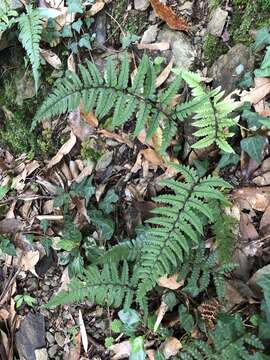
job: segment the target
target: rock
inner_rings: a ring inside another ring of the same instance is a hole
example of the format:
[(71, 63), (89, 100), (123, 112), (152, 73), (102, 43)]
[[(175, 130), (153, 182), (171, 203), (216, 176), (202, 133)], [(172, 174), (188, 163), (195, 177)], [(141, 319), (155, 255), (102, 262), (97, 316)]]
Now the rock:
[(58, 345), (53, 345), (53, 346), (49, 348), (48, 353), (49, 357), (53, 359), (55, 358), (56, 354), (58, 351)]
[(61, 333), (57, 332), (56, 334), (55, 332), (55, 340), (57, 344), (61, 347), (63, 347), (65, 343), (65, 338)]
[(251, 52), (247, 47), (242, 44), (238, 44), (231, 48), (228, 53), (219, 57), (212, 66), (209, 71), (208, 76), (213, 77), (213, 84), (215, 87), (221, 85), (222, 89), (225, 90), (225, 94), (228, 94), (236, 88), (238, 83), (246, 72), (252, 70), (254, 63), (254, 57)]
[(106, 30), (107, 25), (106, 20), (107, 22), (107, 17), (105, 13), (101, 12), (99, 13), (98, 13), (95, 19), (94, 27), (94, 31), (96, 35), (95, 42), (97, 45), (101, 45), (102, 46), (105, 44), (106, 40), (107, 28)]
[(155, 42), (158, 32), (158, 25), (151, 25), (144, 33), (142, 36), (141, 43), (150, 43)]
[(189, 69), (193, 63), (195, 58), (195, 52), (194, 48), (191, 43), (191, 39), (186, 35), (182, 32), (174, 31), (165, 26), (159, 33), (157, 42), (170, 42), (171, 50), (173, 54), (175, 59), (175, 63), (176, 67), (184, 68)]
[(49, 344), (53, 344), (55, 342), (55, 338), (54, 337), (50, 332), (46, 332), (46, 338)]
[(267, 275), (269, 278), (270, 272), (270, 264), (269, 264), (256, 271), (253, 275), (248, 282), (248, 284), (255, 293), (259, 296), (262, 294), (262, 289), (258, 284), (258, 282), (262, 277)]
[(20, 0), (11, 0), (11, 8), (14, 10), (19, 10), (24, 8), (24, 5), (22, 1)]
[(16, 89), (17, 95), (15, 100), (17, 104), (21, 106), (22, 105), (24, 100), (27, 99), (33, 98), (36, 94), (35, 89), (35, 85), (34, 80), (31, 74), (27, 72), (27, 73), (24, 74), (22, 78), (16, 79)]
[(148, 0), (134, 0), (134, 8), (137, 10), (144, 11), (149, 7), (150, 1)]
[(213, 13), (210, 21), (207, 28), (209, 33), (212, 35), (217, 36), (221, 36), (222, 33), (225, 25), (228, 14), (228, 12), (221, 9), (222, 8), (217, 8)]
[(17, 350), (19, 354), (20, 359), (24, 358), (28, 360), (36, 360), (35, 351), (37, 349), (44, 348), (46, 347), (45, 332), (45, 324), (44, 317), (40, 314), (34, 314), (30, 313), (25, 316), (26, 317), (22, 320), (20, 328), (16, 334), (15, 341)]

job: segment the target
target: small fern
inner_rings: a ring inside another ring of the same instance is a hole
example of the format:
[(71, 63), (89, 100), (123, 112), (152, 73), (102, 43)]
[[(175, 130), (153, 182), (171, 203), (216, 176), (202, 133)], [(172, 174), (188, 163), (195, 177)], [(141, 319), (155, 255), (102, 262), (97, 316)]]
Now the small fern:
[(131, 306), (134, 296), (136, 283), (133, 279), (129, 277), (129, 269), (126, 261), (125, 263), (124, 261), (121, 273), (119, 271), (115, 263), (109, 264), (105, 264), (101, 272), (96, 266), (91, 266), (87, 269), (77, 278), (72, 279), (70, 283), (67, 291), (62, 291), (51, 299), (46, 306), (49, 307), (54, 307), (60, 305), (76, 302), (81, 302), (86, 298), (89, 300), (101, 305), (106, 305), (118, 308), (122, 306), (127, 309)]
[(218, 267), (218, 257), (217, 252), (213, 252), (208, 256), (206, 256), (204, 244), (202, 242), (195, 251), (194, 250), (188, 258), (187, 258), (179, 272), (182, 278), (187, 278), (187, 285), (182, 289), (195, 297), (197, 296), (208, 288), (211, 278), (212, 278), (215, 286), (217, 295), (219, 300), (222, 301), (225, 295), (225, 286), (224, 275), (230, 272), (238, 266), (235, 264), (229, 263), (225, 265)]
[(258, 338), (254, 335), (247, 333), (240, 316), (236, 315), (232, 317), (226, 317), (223, 321), (219, 319), (215, 330), (209, 334), (210, 341), (206, 342), (199, 340), (197, 340), (191, 343), (184, 345), (183, 349), (180, 354), (179, 359), (184, 360), (226, 360), (253, 359), (255, 360), (255, 355), (251, 355), (250, 349), (254, 348), (256, 352), (265, 348)]
[(20, 31), (19, 38), (29, 58), (32, 67), (33, 77), (34, 77), (36, 93), (37, 93), (39, 81), (39, 73), (40, 61), (39, 44), (41, 39), (41, 35), (43, 27), (42, 28), (43, 21), (38, 9), (33, 9), (31, 5), (27, 5), (26, 8), (26, 13), (20, 15), (18, 19), (19, 29)]
[(112, 127), (118, 127), (124, 124), (135, 114), (137, 119), (134, 132), (134, 136), (138, 135), (144, 127), (148, 127), (146, 140), (150, 139), (159, 125), (163, 124), (163, 140), (161, 146), (161, 152), (165, 151), (176, 131), (176, 121), (182, 120), (192, 113), (196, 113), (194, 125), (201, 128), (194, 134), (201, 139), (193, 146), (199, 148), (215, 143), (223, 150), (229, 152), (233, 151), (226, 140), (233, 135), (226, 130), (237, 121), (228, 118), (229, 114), (234, 108), (232, 104), (224, 100), (220, 100), (223, 94), (219, 89), (207, 92), (201, 84), (201, 78), (197, 75), (186, 71), (182, 71), (182, 76), (192, 89), (193, 100), (179, 105), (175, 108), (171, 107), (172, 100), (178, 92), (181, 86), (181, 75), (177, 76), (167, 89), (158, 92), (155, 87), (156, 76), (154, 66), (145, 54), (142, 58), (133, 81), (130, 86), (129, 61), (126, 53), (118, 73), (111, 59), (108, 60), (103, 77), (94, 64), (88, 61), (85, 66), (79, 65), (79, 76), (72, 72), (68, 71), (65, 77), (58, 82), (55, 88), (39, 109), (33, 121), (33, 128), (41, 120), (75, 110), (82, 102), (85, 112), (95, 110), (95, 116), (101, 119), (112, 114)]
[(179, 105), (177, 109), (178, 114), (185, 112), (185, 116), (195, 113), (193, 126), (200, 128), (193, 135), (201, 139), (191, 146), (194, 148), (203, 148), (211, 145), (214, 143), (222, 150), (229, 153), (234, 151), (228, 143), (228, 138), (232, 137), (235, 133), (229, 132), (229, 128), (237, 124), (239, 117), (233, 119), (229, 117), (230, 113), (235, 109), (235, 103), (222, 99), (224, 93), (219, 87), (207, 93), (205, 89), (201, 84), (202, 80), (200, 76), (185, 70), (182, 73), (182, 77), (192, 89), (193, 100), (189, 103), (184, 103), (183, 105)]
[(157, 216), (147, 220), (152, 226), (148, 233), (147, 243), (144, 248), (138, 269), (137, 269), (140, 282), (137, 293), (137, 298), (143, 308), (145, 306), (144, 301), (147, 291), (151, 290), (159, 277), (170, 273), (183, 262), (184, 253), (188, 254), (192, 246), (199, 244), (203, 235), (203, 224), (202, 217), (207, 217), (209, 221), (214, 221), (211, 208), (207, 203), (209, 199), (216, 199), (222, 201), (226, 201), (225, 197), (219, 190), (220, 187), (229, 188), (229, 184), (221, 179), (211, 176), (200, 179), (195, 170), (188, 167), (172, 164), (171, 166), (183, 175), (185, 181), (165, 180), (161, 184), (167, 186), (175, 194), (161, 195), (155, 198), (155, 202), (164, 204), (164, 206), (156, 208), (152, 211)]

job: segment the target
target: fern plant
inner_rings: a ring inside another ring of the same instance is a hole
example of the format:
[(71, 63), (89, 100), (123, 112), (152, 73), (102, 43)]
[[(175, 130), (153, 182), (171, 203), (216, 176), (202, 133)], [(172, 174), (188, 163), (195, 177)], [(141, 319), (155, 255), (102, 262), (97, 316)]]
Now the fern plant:
[(18, 19), (19, 29), (20, 31), (19, 38), (29, 58), (32, 68), (33, 75), (35, 83), (35, 88), (37, 93), (38, 88), (39, 78), (40, 56), (39, 49), (39, 45), (41, 38), (42, 28), (43, 22), (42, 18), (38, 9), (33, 9), (31, 5), (27, 5), (26, 8), (26, 13), (21, 14)]
[(218, 265), (218, 256), (217, 252), (212, 252), (207, 257), (206, 253), (205, 248), (203, 243), (198, 246), (197, 251), (193, 251), (183, 264), (183, 265), (179, 272), (181, 274), (181, 278), (187, 278), (187, 285), (182, 289), (194, 297), (198, 296), (202, 292), (208, 289), (211, 277), (216, 289), (217, 296), (220, 301), (224, 300), (225, 292), (225, 285), (224, 276), (230, 272), (238, 266), (236, 264), (228, 263), (221, 266)]
[[(124, 295), (126, 294), (125, 304), (130, 304), (135, 293), (138, 302), (147, 314), (147, 294), (156, 284), (159, 277), (174, 272), (183, 263), (194, 245), (198, 246), (202, 241), (205, 218), (214, 222), (211, 207), (207, 202), (212, 198), (226, 203), (226, 197), (221, 193), (220, 188), (230, 188), (229, 184), (221, 179), (213, 176), (201, 178), (197, 175), (196, 171), (188, 167), (172, 164), (171, 165), (184, 178), (180, 181), (174, 180), (165, 180), (161, 183), (168, 187), (172, 193), (168, 195), (160, 195), (155, 198), (156, 202), (162, 205), (152, 211), (154, 216), (147, 222), (151, 225), (146, 231), (145, 240), (117, 245), (107, 252), (102, 259), (97, 260), (98, 264), (105, 262), (100, 273), (97, 266), (93, 266), (79, 277), (79, 282), (75, 279), (68, 293), (63, 293), (49, 304), (58, 304), (73, 300), (79, 300), (86, 296), (91, 299), (99, 301), (102, 293), (103, 300), (114, 306), (121, 306), (124, 300)], [(132, 269), (132, 276), (128, 280), (128, 267), (124, 264), (122, 274), (118, 275), (117, 266), (120, 258), (126, 265), (126, 260), (135, 263)], [(120, 288), (123, 291), (120, 296)], [(119, 301), (115, 298), (116, 294)]]
[(264, 347), (260, 340), (254, 335), (247, 332), (239, 315), (234, 315), (236, 316), (224, 318), (223, 320), (218, 320), (216, 328), (214, 331), (209, 333), (209, 341), (205, 342), (201, 340), (197, 340), (187, 344), (183, 348), (178, 359), (185, 360), (235, 360), (244, 359), (242, 360), (251, 359), (256, 359), (256, 356), (252, 354), (250, 350), (253, 349), (257, 352), (264, 349)]
[(10, 1), (6, 0), (2, 0), (0, 4), (0, 39), (2, 34), (2, 33), (12, 25), (14, 24), (18, 15), (17, 11), (12, 9), (10, 3)]
[[(39, 109), (33, 121), (33, 128), (42, 119), (56, 116), (76, 109), (82, 102), (85, 113), (95, 109), (95, 115), (100, 119), (110, 115), (113, 110), (111, 127), (119, 127), (125, 123), (136, 113), (136, 124), (134, 132), (134, 136), (138, 135), (146, 124), (148, 128), (146, 140), (150, 139), (158, 127), (163, 124), (163, 141), (160, 149), (162, 153), (169, 144), (171, 139), (175, 133), (177, 121), (181, 121), (194, 112), (196, 120), (194, 125), (201, 128), (194, 135), (202, 139), (192, 146), (198, 148), (215, 143), (223, 150), (229, 152), (233, 151), (226, 141), (232, 134), (226, 130), (238, 120), (229, 119), (229, 114), (234, 108), (233, 104), (221, 99), (224, 93), (217, 89), (208, 92), (201, 84), (201, 78), (197, 75), (184, 70), (180, 73), (167, 89), (158, 92), (155, 87), (156, 76), (154, 66), (145, 54), (139, 65), (134, 79), (131, 85), (129, 78), (129, 62), (126, 54), (122, 61), (119, 73), (118, 73), (111, 59), (108, 60), (103, 77), (94, 64), (88, 61), (85, 66), (79, 65), (80, 76), (68, 71), (65, 77), (58, 82), (55, 88)], [(171, 104), (173, 99), (178, 92), (182, 84), (181, 77), (185, 80), (192, 89), (193, 100), (174, 107)]]
[(182, 263), (184, 254), (188, 254), (193, 245), (199, 245), (203, 234), (203, 217), (207, 217), (209, 221), (214, 221), (211, 208), (208, 204), (209, 199), (214, 199), (227, 202), (225, 196), (220, 192), (219, 188), (231, 188), (228, 183), (219, 178), (212, 176), (201, 178), (197, 175), (196, 171), (188, 167), (172, 164), (171, 166), (179, 172), (184, 177), (184, 181), (166, 180), (162, 181), (162, 185), (166, 186), (175, 194), (160, 195), (154, 200), (164, 206), (158, 207), (152, 211), (156, 216), (148, 220), (152, 226), (148, 233), (147, 244), (144, 249), (142, 255), (137, 271), (140, 282), (138, 286), (137, 297), (142, 306), (146, 293), (154, 287), (157, 280), (160, 276), (171, 273), (173, 269)]

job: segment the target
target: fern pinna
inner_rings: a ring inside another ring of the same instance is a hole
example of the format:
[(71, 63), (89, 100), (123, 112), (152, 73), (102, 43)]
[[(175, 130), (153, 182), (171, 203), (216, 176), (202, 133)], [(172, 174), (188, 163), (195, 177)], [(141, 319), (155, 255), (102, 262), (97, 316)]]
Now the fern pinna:
[[(55, 88), (39, 109), (33, 121), (33, 128), (40, 120), (62, 114), (68, 111), (74, 111), (82, 102), (85, 113), (94, 110), (96, 117), (101, 119), (112, 114), (111, 127), (118, 127), (124, 124), (136, 113), (136, 124), (134, 133), (136, 137), (146, 125), (148, 129), (146, 140), (150, 139), (160, 124), (163, 129), (163, 141), (160, 149), (162, 153), (169, 144), (172, 137), (175, 133), (177, 121), (182, 121), (191, 114), (195, 112), (196, 121), (194, 125), (202, 128), (194, 134), (201, 139), (193, 147), (201, 147), (216, 143), (222, 150), (231, 152), (232, 150), (226, 140), (232, 135), (226, 129), (236, 123), (236, 120), (230, 119), (228, 115), (234, 108), (233, 104), (221, 99), (223, 93), (218, 89), (208, 92), (201, 84), (201, 78), (197, 75), (187, 71), (182, 71), (169, 86), (168, 88), (157, 92), (156, 85), (156, 73), (152, 63), (148, 57), (144, 55), (139, 65), (134, 79), (130, 86), (129, 63), (128, 56), (124, 55), (118, 74), (112, 59), (108, 60), (103, 77), (94, 64), (88, 61), (85, 66), (79, 65), (79, 75), (68, 70), (65, 77), (58, 82)], [(172, 108), (172, 101), (182, 85), (181, 76), (192, 89), (193, 100)]]
[(210, 341), (206, 342), (199, 340), (194, 341), (185, 345), (181, 351), (179, 359), (184, 360), (238, 360), (242, 359), (245, 360), (249, 359), (251, 360), (260, 359), (256, 355), (252, 355), (249, 350), (254, 348), (256, 353), (257, 352), (264, 349), (264, 347), (260, 340), (254, 335), (247, 332), (239, 315), (234, 315), (234, 317), (226, 317), (222, 320), (218, 320), (217, 325), (215, 330), (209, 333)]
[(26, 13), (21, 14), (18, 19), (20, 33), (19, 38), (23, 46), (26, 51), (31, 63), (33, 75), (35, 83), (35, 88), (37, 93), (38, 88), (39, 78), (40, 56), (39, 49), (39, 44), (41, 39), (41, 35), (43, 27), (43, 22), (42, 18), (38, 9), (33, 9), (31, 5), (27, 5), (26, 8)]

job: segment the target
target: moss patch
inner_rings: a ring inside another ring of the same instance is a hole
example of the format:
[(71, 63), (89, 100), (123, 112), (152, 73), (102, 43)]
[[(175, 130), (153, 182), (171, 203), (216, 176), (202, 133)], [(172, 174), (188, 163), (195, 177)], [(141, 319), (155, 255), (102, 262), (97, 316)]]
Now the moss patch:
[(226, 52), (227, 48), (220, 40), (220, 38), (212, 35), (211, 34), (207, 34), (204, 41), (203, 46), (203, 58), (205, 62), (208, 66), (211, 66), (218, 57)]

